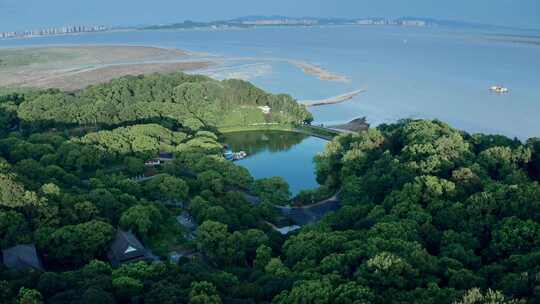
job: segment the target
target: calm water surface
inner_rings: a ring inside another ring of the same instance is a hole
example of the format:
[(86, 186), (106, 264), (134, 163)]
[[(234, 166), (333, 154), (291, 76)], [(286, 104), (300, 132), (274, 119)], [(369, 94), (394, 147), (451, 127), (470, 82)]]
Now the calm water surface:
[(256, 179), (277, 176), (281, 176), (289, 183), (291, 191), (293, 195), (304, 189), (313, 189), (318, 187), (314, 171), (313, 159), (316, 154), (324, 149), (326, 142), (321, 139), (300, 134), (288, 132), (267, 131), (261, 132), (258, 131), (254, 132), (244, 132), (230, 133), (225, 135), (224, 140), (234, 151), (246, 151), (249, 156), (245, 159), (237, 162), (237, 164), (247, 168)]

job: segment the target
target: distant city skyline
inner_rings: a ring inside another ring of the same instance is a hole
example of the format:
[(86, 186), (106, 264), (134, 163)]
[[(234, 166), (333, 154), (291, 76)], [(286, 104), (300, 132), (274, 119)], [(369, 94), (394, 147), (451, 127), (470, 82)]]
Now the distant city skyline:
[(101, 0), (83, 1), (61, 0), (0, 0), (0, 31), (19, 31), (63, 26), (73, 24), (83, 24), (117, 26), (164, 24), (188, 20), (205, 21), (229, 19), (247, 15), (282, 15), (294, 17), (310, 16), (315, 17), (329, 17), (352, 18), (375, 17), (395, 18), (407, 16), (461, 21), (515, 27), (540, 29), (540, 1), (536, 0), (461, 0), (447, 1), (425, 0), (343, 0), (339, 1), (319, 0), (277, 0), (265, 2), (246, 0), (232, 0), (228, 1), (208, 0), (189, 1), (167, 0), (155, 0), (151, 2), (140, 0)]

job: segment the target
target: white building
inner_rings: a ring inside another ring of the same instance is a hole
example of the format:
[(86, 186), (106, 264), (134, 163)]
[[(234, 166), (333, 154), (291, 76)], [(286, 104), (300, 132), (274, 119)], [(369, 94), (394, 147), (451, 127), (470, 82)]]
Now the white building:
[(259, 106), (258, 108), (265, 114), (270, 114), (271, 110), (272, 109), (268, 106)]

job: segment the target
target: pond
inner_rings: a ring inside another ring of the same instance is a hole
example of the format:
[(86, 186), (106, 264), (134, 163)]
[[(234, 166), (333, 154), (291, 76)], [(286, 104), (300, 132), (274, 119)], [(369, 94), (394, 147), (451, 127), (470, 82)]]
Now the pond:
[(319, 186), (316, 180), (315, 167), (313, 160), (316, 154), (324, 150), (327, 141), (307, 135), (290, 132), (274, 131), (251, 131), (247, 132), (241, 132), (229, 133), (224, 135), (224, 142), (228, 144), (233, 151), (247, 151), (248, 157), (235, 163), (248, 169), (255, 179), (277, 176), (283, 177), (289, 184), (292, 195), (298, 194), (301, 190), (314, 189)]

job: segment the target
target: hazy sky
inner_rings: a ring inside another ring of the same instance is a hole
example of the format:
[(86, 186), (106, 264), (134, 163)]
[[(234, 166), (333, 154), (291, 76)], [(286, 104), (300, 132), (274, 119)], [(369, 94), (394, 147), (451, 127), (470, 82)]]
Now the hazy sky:
[(266, 15), (275, 14), (293, 16), (339, 17), (397, 17), (406, 16), (427, 17), (531, 28), (540, 28), (540, 0), (268, 0), (148, 0), (0, 0), (0, 31), (29, 29), (72, 24), (134, 25), (168, 23), (187, 19), (204, 21), (230, 18), (247, 15)]

